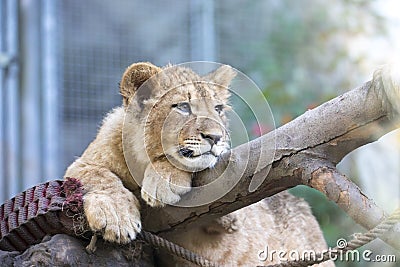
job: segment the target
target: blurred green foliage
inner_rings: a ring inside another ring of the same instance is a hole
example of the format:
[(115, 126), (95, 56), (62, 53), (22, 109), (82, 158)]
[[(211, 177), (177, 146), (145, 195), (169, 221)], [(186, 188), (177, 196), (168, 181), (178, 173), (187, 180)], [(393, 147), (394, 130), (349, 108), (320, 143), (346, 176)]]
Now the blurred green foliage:
[(359, 36), (372, 38), (385, 33), (383, 19), (375, 10), (374, 1), (361, 0), (357, 1), (346, 0), (336, 1), (308, 0), (298, 1), (282, 0), (274, 12), (269, 12), (273, 17), (268, 20), (274, 24), (269, 26), (270, 30), (265, 37), (265, 41), (257, 44), (257, 56), (251, 65), (251, 69), (259, 72), (265, 86), (263, 91), (273, 110), (277, 125), (283, 124), (295, 117), (348, 89), (363, 81), (358, 78), (363, 76), (359, 67), (369, 55), (351, 55), (349, 51), (353, 39)]

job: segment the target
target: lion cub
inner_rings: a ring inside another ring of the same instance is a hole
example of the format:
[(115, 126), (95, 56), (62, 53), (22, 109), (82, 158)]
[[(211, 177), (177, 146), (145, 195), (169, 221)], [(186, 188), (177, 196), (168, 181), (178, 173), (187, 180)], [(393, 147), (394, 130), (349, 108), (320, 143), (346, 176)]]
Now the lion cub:
[[(93, 231), (102, 233), (105, 240), (118, 243), (126, 243), (134, 239), (141, 230), (139, 195), (149, 206), (158, 207), (179, 202), (182, 195), (190, 191), (192, 183), (192, 173), (214, 166), (221, 155), (229, 149), (229, 140), (226, 128), (227, 120), (225, 113), (229, 96), (228, 88), (236, 73), (231, 67), (225, 65), (204, 76), (200, 76), (190, 69), (177, 66), (170, 66), (162, 69), (149, 63), (136, 63), (127, 68), (120, 84), (120, 91), (123, 97), (123, 105), (114, 109), (106, 116), (96, 138), (85, 151), (66, 171), (65, 176), (79, 178), (84, 187), (84, 210), (89, 226)], [(326, 249), (326, 244), (318, 225), (306, 202), (284, 192), (234, 212), (208, 225), (190, 229), (186, 232), (167, 237), (182, 246), (227, 266), (253, 266), (281, 262), (278, 258), (266, 257), (269, 251), (299, 251), (309, 250), (320, 251)], [(159, 266), (189, 266), (187, 262), (159, 250)], [(319, 266), (332, 266), (333, 262), (326, 262)]]
[(114, 109), (106, 116), (96, 138), (83, 153), (66, 171), (65, 177), (75, 177), (81, 181), (85, 189), (84, 200), (84, 210), (89, 226), (92, 230), (101, 232), (106, 240), (119, 243), (126, 243), (134, 239), (141, 228), (139, 202), (133, 193), (141, 188), (141, 196), (146, 203), (154, 207), (177, 203), (183, 195), (191, 190), (192, 173), (214, 166), (220, 156), (229, 149), (229, 144), (225, 112), (229, 96), (228, 86), (237, 73), (230, 67), (225, 64), (213, 72), (201, 77), (189, 68), (172, 66), (162, 69), (149, 63), (136, 63), (127, 68), (120, 83), (120, 92), (123, 97), (123, 105)]

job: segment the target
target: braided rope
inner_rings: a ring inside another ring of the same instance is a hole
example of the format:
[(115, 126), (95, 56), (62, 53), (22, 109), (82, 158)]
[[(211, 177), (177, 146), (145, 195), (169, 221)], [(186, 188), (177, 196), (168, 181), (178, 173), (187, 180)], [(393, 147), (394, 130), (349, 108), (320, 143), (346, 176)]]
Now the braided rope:
[(197, 254), (178, 245), (156, 235), (146, 231), (142, 230), (140, 237), (151, 245), (159, 248), (163, 248), (167, 250), (167, 251), (176, 255), (195, 264), (199, 266), (208, 267), (223, 267), (217, 263), (211, 261)]
[(316, 264), (321, 263), (328, 260), (333, 256), (337, 256), (340, 252), (344, 252), (348, 251), (355, 250), (372, 241), (380, 237), (393, 227), (396, 223), (400, 222), (400, 206), (388, 217), (375, 227), (369, 231), (363, 234), (357, 234), (353, 239), (349, 241), (345, 247), (336, 247), (332, 250), (321, 254), (321, 253), (316, 254), (315, 260), (307, 259), (298, 260), (294, 261), (290, 261), (272, 265), (264, 266), (267, 267), (301, 267), (310, 266)]
[(33, 244), (39, 243), (46, 234), (52, 234), (60, 232), (69, 233), (68, 229), (63, 226), (58, 215), (65, 200), (62, 188), (62, 181), (50, 181), (32, 187), (10, 199), (5, 201), (0, 207), (0, 250), (11, 251), (23, 251)]

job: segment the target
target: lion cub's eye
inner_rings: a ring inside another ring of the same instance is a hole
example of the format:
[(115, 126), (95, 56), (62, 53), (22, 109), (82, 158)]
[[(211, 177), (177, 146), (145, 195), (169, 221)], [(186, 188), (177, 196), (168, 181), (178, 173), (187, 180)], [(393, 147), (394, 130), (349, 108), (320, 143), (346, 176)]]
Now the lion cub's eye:
[(190, 114), (191, 112), (190, 104), (186, 102), (181, 102), (183, 103), (174, 104), (173, 103), (172, 108), (176, 108), (180, 111), (187, 114)]
[(220, 115), (223, 110), (224, 106), (222, 105), (217, 105), (216, 104), (215, 109)]

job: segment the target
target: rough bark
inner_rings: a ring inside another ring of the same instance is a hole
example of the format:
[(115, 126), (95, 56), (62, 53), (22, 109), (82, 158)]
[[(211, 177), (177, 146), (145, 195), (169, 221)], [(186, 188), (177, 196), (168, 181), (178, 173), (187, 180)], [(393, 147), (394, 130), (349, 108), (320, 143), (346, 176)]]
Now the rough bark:
[[(348, 153), (363, 145), (375, 141), (384, 134), (396, 128), (395, 124), (400, 100), (400, 80), (393, 66), (386, 66), (375, 72), (373, 79), (361, 86), (331, 100), (312, 110), (308, 111), (301, 116), (270, 133), (232, 150), (230, 155), (218, 163), (215, 169), (202, 172), (196, 178), (197, 183), (204, 184), (219, 179), (221, 187), (228, 184), (231, 178), (240, 175), (240, 179), (230, 192), (212, 203), (196, 207), (177, 207), (169, 206), (164, 209), (146, 209), (143, 216), (144, 226), (147, 230), (166, 235), (189, 227), (207, 222), (217, 217), (224, 215), (282, 191), (300, 184), (304, 184), (315, 188), (326, 194), (328, 198), (336, 203), (342, 208), (359, 224), (369, 229), (377, 224), (387, 215), (378, 207), (350, 181), (346, 180), (346, 185), (354, 189), (346, 191), (343, 185), (343, 175), (332, 175), (331, 186), (317, 186), (327, 177), (321, 174), (321, 168), (330, 168), (333, 174), (338, 173), (335, 168), (336, 164)], [(393, 246), (400, 250), (400, 225), (398, 223), (390, 239), (385, 240)], [(252, 179), (258, 180), (265, 179), (256, 191), (249, 190)], [(193, 198), (197, 196), (190, 193), (182, 200)], [(210, 192), (204, 192), (205, 198)], [(361, 209), (363, 216), (359, 215)]]

